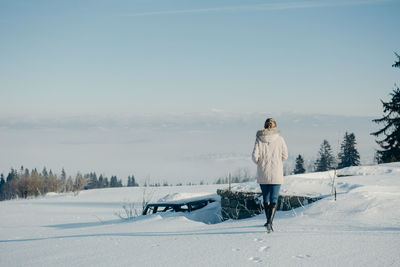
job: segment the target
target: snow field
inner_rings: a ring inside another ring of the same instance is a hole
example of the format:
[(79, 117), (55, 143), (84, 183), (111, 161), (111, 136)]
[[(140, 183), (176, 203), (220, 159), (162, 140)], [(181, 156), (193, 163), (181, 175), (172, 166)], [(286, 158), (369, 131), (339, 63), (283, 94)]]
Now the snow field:
[[(331, 173), (315, 173), (285, 177), (282, 193), (325, 197), (321, 200), (310, 205), (286, 212), (278, 211), (274, 223), (275, 233), (267, 234), (263, 226), (265, 219), (264, 215), (243, 220), (218, 223), (219, 202), (212, 203), (205, 208), (191, 213), (161, 213), (140, 217), (130, 221), (124, 221), (115, 216), (115, 212), (121, 211), (124, 203), (134, 202), (139, 205), (144, 194), (152, 195), (153, 200), (174, 201), (184, 198), (213, 195), (222, 185), (216, 185), (146, 188), (120, 188), (83, 191), (77, 196), (70, 194), (63, 195), (51, 194), (41, 198), (0, 202), (0, 266), (400, 266), (400, 163), (372, 166), (356, 167), (340, 170), (350, 176), (337, 178), (337, 201), (330, 195), (332, 178)], [(255, 183), (234, 185), (234, 189), (258, 189)]]

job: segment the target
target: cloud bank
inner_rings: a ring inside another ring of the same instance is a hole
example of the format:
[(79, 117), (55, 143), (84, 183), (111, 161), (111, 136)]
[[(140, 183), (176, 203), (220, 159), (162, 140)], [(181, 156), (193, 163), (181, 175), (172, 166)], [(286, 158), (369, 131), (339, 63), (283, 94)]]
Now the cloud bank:
[(71, 174), (78, 171), (85, 172), (95, 171), (109, 175), (118, 175), (121, 179), (133, 174), (141, 181), (148, 177), (154, 181), (161, 181), (165, 179), (173, 183), (190, 181), (197, 182), (201, 180), (212, 182), (219, 177), (240, 168), (247, 168), (255, 172), (255, 167), (250, 158), (254, 143), (256, 130), (262, 128), (266, 117), (274, 117), (289, 147), (290, 159), (287, 164), (291, 164), (295, 157), (300, 153), (307, 159), (311, 160), (315, 158), (322, 140), (327, 138), (335, 152), (346, 131), (355, 132), (362, 161), (367, 163), (372, 161), (375, 146), (374, 139), (370, 134), (376, 127), (369, 117), (362, 117), (323, 115), (312, 115), (293, 113), (272, 114), (268, 113), (234, 113), (215, 110), (209, 112), (199, 113), (103, 117), (98, 116), (84, 117), (8, 118), (0, 117), (0, 146), (3, 150), (0, 154), (0, 173), (6, 173), (10, 167), (18, 168), (22, 165), (28, 168), (40, 168), (44, 166), (57, 172), (63, 167)]

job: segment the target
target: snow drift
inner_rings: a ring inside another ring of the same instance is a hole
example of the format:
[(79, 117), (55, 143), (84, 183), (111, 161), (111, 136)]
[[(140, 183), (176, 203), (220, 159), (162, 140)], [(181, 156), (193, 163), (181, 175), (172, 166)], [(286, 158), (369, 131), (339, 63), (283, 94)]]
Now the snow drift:
[[(273, 266), (399, 266), (400, 260), (400, 163), (347, 168), (339, 171), (340, 175), (350, 175), (337, 178), (337, 202), (331, 197), (332, 172), (285, 176), (282, 192), (312, 196), (323, 196), (323, 199), (310, 205), (289, 211), (276, 213), (274, 233), (267, 235), (263, 226), (265, 219), (263, 215), (239, 221), (230, 220), (212, 225), (211, 214), (218, 214), (218, 205), (211, 205), (191, 213), (160, 213), (141, 217), (128, 221), (117, 218), (114, 214), (126, 202), (140, 203), (144, 192), (153, 194), (153, 200), (175, 200), (215, 194), (220, 185), (189, 186), (150, 188), (118, 188), (83, 191), (78, 196), (68, 195), (50, 195), (35, 199), (23, 199), (0, 202), (0, 257), (2, 266), (227, 266), (251, 266), (255, 264)], [(256, 183), (233, 185), (236, 190), (259, 190)]]

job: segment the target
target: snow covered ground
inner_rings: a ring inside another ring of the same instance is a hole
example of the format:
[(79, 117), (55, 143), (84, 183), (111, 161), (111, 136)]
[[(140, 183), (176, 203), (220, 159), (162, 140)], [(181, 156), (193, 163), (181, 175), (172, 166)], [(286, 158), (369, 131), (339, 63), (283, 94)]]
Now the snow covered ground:
[[(265, 220), (263, 215), (243, 220), (218, 223), (219, 202), (212, 203), (205, 208), (191, 213), (159, 213), (141, 217), (128, 221), (121, 219), (114, 214), (121, 211), (124, 204), (134, 202), (139, 206), (144, 194), (154, 200), (172, 201), (186, 198), (214, 195), (217, 189), (225, 186), (219, 185), (185, 186), (179, 187), (101, 189), (80, 192), (79, 196), (51, 194), (41, 198), (0, 202), (0, 266), (283, 266), (400, 266), (400, 163), (358, 167), (341, 170), (338, 174), (355, 176), (338, 177), (337, 182), (337, 201), (330, 195), (332, 172), (287, 176), (281, 193), (326, 197), (310, 205), (286, 212), (279, 211), (275, 217), (275, 233), (267, 234), (263, 226)], [(236, 190), (259, 190), (255, 183), (233, 185)]]

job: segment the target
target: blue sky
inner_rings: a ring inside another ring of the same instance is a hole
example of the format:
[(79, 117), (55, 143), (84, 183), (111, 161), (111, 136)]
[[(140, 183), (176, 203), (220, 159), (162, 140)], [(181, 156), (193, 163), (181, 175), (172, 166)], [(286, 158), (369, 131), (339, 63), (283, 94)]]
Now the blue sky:
[(250, 1), (176, 1), (154, 0), (118, 1), (12, 1), (0, 0), (0, 155), (0, 173), (7, 173), (10, 167), (47, 168), (58, 172), (64, 167), (68, 174), (94, 171), (123, 178), (134, 173), (140, 181), (168, 179), (172, 182), (206, 179), (210, 181), (241, 168), (256, 169), (250, 158), (256, 130), (261, 128), (266, 117), (275, 117), (282, 134), (288, 143), (290, 158), (284, 167), (290, 170), (298, 153), (303, 154), (308, 164), (312, 164), (323, 139), (328, 139), (336, 153), (345, 131), (355, 132), (362, 163), (371, 163), (376, 145), (370, 133), (378, 127), (370, 121), (382, 115), (381, 99), (387, 100), (396, 82), (400, 82), (400, 70), (391, 67), (395, 59), (394, 52), (400, 52), (399, 20), (400, 1), (370, 0)]
[(382, 111), (379, 98), (386, 99), (400, 76), (399, 70), (391, 67), (395, 59), (393, 51), (400, 52), (399, 15), (400, 1), (219, 1), (160, 1), (12, 1), (0, 0), (0, 113), (5, 116), (115, 114), (140, 114), (174, 112), (199, 112), (217, 109), (238, 112), (298, 112), (305, 113), (380, 116)]

